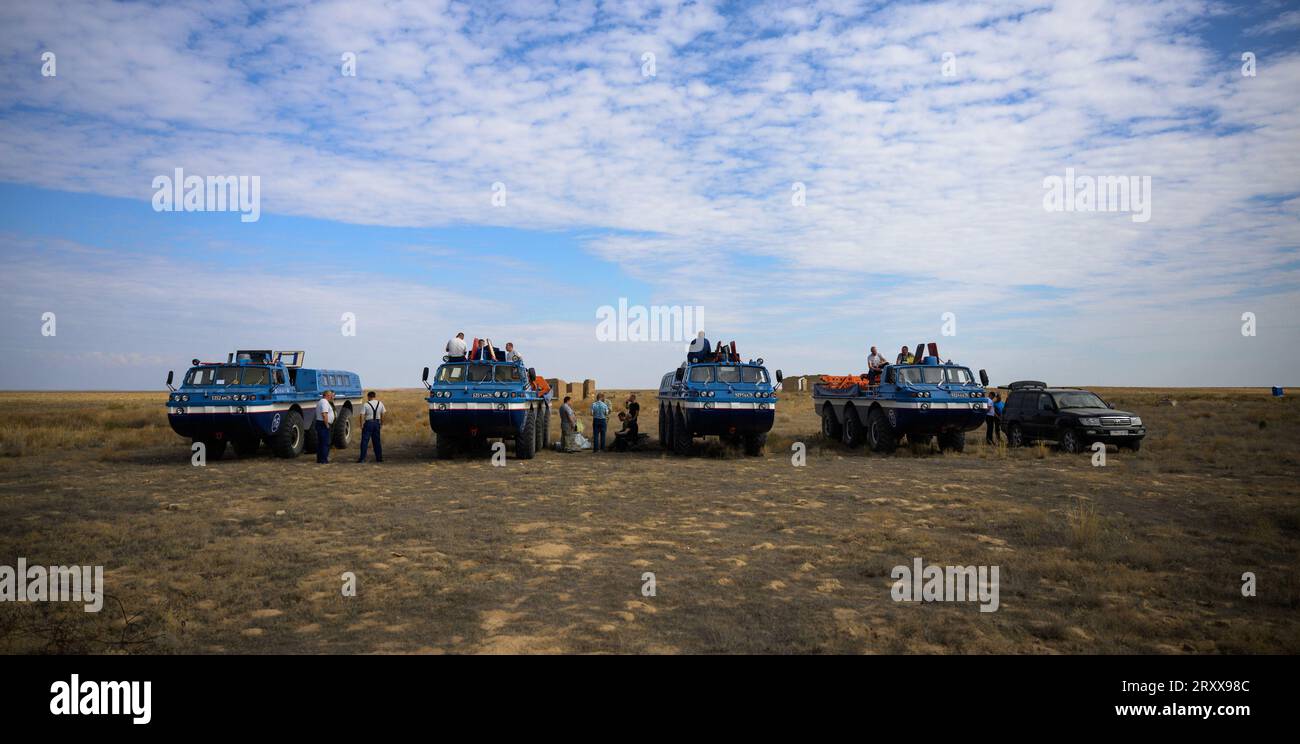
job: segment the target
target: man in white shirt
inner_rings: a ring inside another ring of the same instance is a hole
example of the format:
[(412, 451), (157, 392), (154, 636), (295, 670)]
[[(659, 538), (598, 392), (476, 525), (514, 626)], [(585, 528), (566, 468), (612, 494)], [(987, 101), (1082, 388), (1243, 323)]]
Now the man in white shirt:
[(314, 426), (317, 439), (317, 464), (328, 464), (331, 441), (331, 427), (334, 422), (335, 414), (333, 403), (335, 395), (333, 390), (325, 390), (317, 403)]
[(878, 352), (876, 346), (870, 347), (870, 354), (868, 358), (868, 375), (870, 384), (878, 384), (882, 368), (887, 364), (887, 360)]
[(445, 350), (448, 357), (448, 361), (465, 361), (467, 350), (467, 346), (464, 340), (465, 336), (463, 332), (459, 332), (455, 337), (448, 341)]
[(523, 362), (522, 357), (516, 352), (512, 342), (507, 342), (505, 349), (505, 360), (509, 362)]
[(370, 391), (367, 395), (367, 402), (362, 406), (363, 424), (359, 463), (365, 462), (369, 443), (373, 441), (376, 462), (382, 462), (381, 434), (382, 423), (386, 410), (382, 401), (378, 400), (375, 391)]

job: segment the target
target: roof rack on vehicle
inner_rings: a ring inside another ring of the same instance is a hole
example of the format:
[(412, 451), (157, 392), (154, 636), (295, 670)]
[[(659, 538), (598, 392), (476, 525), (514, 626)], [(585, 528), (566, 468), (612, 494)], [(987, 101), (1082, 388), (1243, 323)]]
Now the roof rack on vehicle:
[(1048, 386), (1045, 382), (1028, 380), (1026, 381), (1018, 381), (1009, 383), (1007, 387), (1009, 390), (1034, 389), (1044, 389)]

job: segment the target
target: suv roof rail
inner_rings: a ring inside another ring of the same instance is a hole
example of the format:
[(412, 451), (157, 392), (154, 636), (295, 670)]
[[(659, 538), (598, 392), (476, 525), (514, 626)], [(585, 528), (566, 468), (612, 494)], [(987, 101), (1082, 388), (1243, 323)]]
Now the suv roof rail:
[(1008, 384), (1007, 388), (1011, 391), (1025, 389), (1045, 389), (1047, 386), (1045, 382), (1037, 381), (1028, 380), (1024, 381), (1017, 381)]

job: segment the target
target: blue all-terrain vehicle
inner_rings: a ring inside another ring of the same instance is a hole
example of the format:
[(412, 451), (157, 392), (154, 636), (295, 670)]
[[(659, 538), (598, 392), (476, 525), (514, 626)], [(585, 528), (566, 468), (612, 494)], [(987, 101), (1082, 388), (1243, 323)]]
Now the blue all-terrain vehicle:
[[(725, 442), (742, 445), (747, 456), (761, 455), (774, 421), (777, 398), (776, 390), (762, 359), (742, 362), (736, 353), (734, 341), (729, 348), (705, 358), (694, 354), (677, 369), (664, 375), (657, 393), (660, 443), (663, 448), (682, 455), (689, 453), (695, 436), (717, 436)], [(782, 374), (776, 371), (777, 382), (781, 382)]]
[(302, 368), (303, 351), (240, 350), (229, 355), (226, 362), (204, 362), (194, 359), (179, 388), (172, 387), (174, 373), (168, 372), (167, 385), (171, 391), (167, 403), (169, 425), (180, 435), (205, 444), (208, 460), (220, 459), (229, 443), (241, 457), (254, 455), (263, 441), (279, 457), (291, 458), (316, 448), (315, 420), (317, 404), (323, 391), (335, 390), (335, 420), (331, 430), (332, 446), (345, 449), (351, 442), (351, 419), (354, 406), (361, 406), (362, 392), (359, 375), (348, 371)]
[(939, 362), (936, 344), (930, 344), (930, 353), (927, 357), (919, 344), (913, 358), (922, 360), (918, 363), (887, 365), (876, 382), (867, 380), (866, 376), (841, 378), (827, 377), (813, 387), (814, 410), (821, 417), (823, 435), (828, 439), (840, 439), (847, 447), (857, 447), (865, 441), (873, 451), (890, 452), (896, 448), (904, 436), (912, 443), (928, 443), (937, 436), (940, 449), (960, 452), (964, 449), (965, 433), (983, 426), (990, 402), (985, 390), (989, 379), (982, 369), (977, 380), (968, 367)]
[(423, 380), (428, 390), (429, 424), (436, 437), (436, 455), (440, 460), (452, 457), (458, 448), (472, 448), (490, 438), (513, 439), (516, 459), (531, 459), (549, 440), (551, 394), (544, 381), (537, 377), (533, 369), (525, 367), (522, 361), (507, 361), (503, 351), (476, 340), (472, 350), (465, 360), (446, 357), (430, 383), (430, 368), (423, 368)]

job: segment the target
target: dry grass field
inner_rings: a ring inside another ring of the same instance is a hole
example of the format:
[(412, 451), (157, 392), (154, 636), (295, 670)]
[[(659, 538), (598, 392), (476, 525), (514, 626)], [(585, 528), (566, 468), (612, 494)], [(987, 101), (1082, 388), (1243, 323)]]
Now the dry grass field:
[[(0, 604), (0, 652), (217, 653), (561, 652), (670, 653), (1294, 653), (1299, 651), (1300, 433), (1295, 398), (1271, 399), (1265, 390), (1097, 390), (1118, 407), (1139, 411), (1152, 431), (1140, 453), (1110, 451), (1105, 467), (1041, 446), (1015, 450), (983, 446), (983, 432), (972, 432), (963, 455), (904, 449), (886, 457), (822, 441), (807, 393), (784, 392), (766, 456), (754, 459), (712, 444), (685, 460), (654, 451), (631, 454), (540, 453), (535, 460), (491, 467), (487, 454), (435, 462), (421, 390), (388, 391), (385, 464), (357, 465), (354, 452), (335, 452), (335, 464), (318, 467), (310, 456), (284, 462), (267, 453), (191, 467), (188, 444), (167, 428), (160, 393), (0, 393), (0, 564), (104, 565), (109, 601), (98, 615), (64, 604)], [(891, 569), (919, 557), (929, 563), (1000, 566), (1000, 609), (982, 614), (975, 603), (896, 603), (890, 598)], [(1256, 573), (1258, 596), (1242, 597), (1241, 575)], [(654, 398), (642, 393), (647, 432), (654, 433)], [(807, 445), (806, 466), (791, 464), (791, 445)], [(356, 597), (341, 593), (345, 571), (356, 574)], [(644, 572), (655, 574), (656, 596), (642, 596)]]

